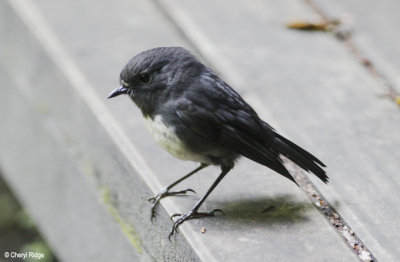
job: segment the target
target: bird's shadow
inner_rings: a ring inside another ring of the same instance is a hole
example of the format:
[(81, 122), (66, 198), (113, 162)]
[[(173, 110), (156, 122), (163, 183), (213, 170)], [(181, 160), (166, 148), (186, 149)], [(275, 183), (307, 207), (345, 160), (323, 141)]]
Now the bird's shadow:
[(271, 225), (280, 224), (304, 223), (310, 219), (308, 213), (315, 208), (311, 202), (297, 200), (293, 195), (280, 195), (275, 197), (265, 198), (254, 198), (242, 200), (222, 201), (213, 201), (209, 204), (214, 207), (223, 210), (225, 215), (219, 216), (221, 220), (230, 221), (240, 221), (244, 223), (248, 222), (257, 223), (263, 223)]

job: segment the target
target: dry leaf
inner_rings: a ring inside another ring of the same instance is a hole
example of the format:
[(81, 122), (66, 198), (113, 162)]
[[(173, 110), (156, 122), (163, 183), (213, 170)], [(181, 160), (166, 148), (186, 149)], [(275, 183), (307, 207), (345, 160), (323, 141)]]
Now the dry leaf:
[(294, 20), (287, 23), (286, 24), (287, 27), (293, 29), (303, 30), (316, 31), (326, 31), (331, 29), (332, 27), (332, 23), (324, 21), (320, 20), (322, 21), (311, 22), (313, 21), (302, 20), (298, 19), (299, 20)]
[(399, 105), (400, 105), (400, 96), (398, 96), (395, 98), (395, 102)]

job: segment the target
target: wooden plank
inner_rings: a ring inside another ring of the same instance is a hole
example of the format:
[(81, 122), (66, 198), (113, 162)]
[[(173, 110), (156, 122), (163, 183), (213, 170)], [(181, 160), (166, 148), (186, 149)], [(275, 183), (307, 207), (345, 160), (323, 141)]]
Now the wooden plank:
[(71, 261), (199, 261), (198, 257), (182, 236), (178, 235), (177, 242), (173, 245), (166, 245), (170, 220), (164, 210), (160, 210), (159, 226), (155, 227), (149, 220), (149, 205), (144, 196), (151, 195), (151, 184), (144, 180), (138, 173), (140, 169), (131, 164), (132, 160), (126, 158), (123, 151), (108, 132), (112, 125), (112, 121), (108, 121), (108, 129), (103, 127), (100, 120), (111, 113), (104, 109), (103, 100), (96, 100), (96, 93), (90, 101), (88, 97), (76, 92), (77, 86), (86, 94), (92, 88), (69, 57), (63, 50), (62, 46), (49, 30), (49, 26), (37, 10), (36, 6), (33, 2), (25, 1), (12, 1), (12, 4), (23, 4), (23, 10), (17, 8), (18, 14), (7, 1), (0, 2), (3, 21), (0, 25), (1, 34), (5, 36), (0, 49), (0, 80), (2, 87), (0, 118), (2, 125), (0, 131), (0, 165), (4, 175), (12, 188), (38, 225), (40, 230), (60, 260)]
[[(309, 149), (327, 164), (331, 182), (328, 187), (313, 179), (319, 189), (339, 211), (344, 218), (354, 229), (379, 260), (392, 261), (400, 256), (398, 247), (400, 243), (398, 218), (400, 210), (396, 208), (400, 203), (400, 178), (397, 174), (400, 167), (400, 153), (398, 149), (400, 145), (400, 117), (397, 106), (391, 101), (379, 97), (381, 90), (376, 81), (359, 63), (345, 46), (328, 34), (313, 32), (299, 32), (286, 29), (283, 24), (288, 18), (299, 17), (308, 17), (312, 15), (295, 1), (254, 1), (250, 4), (237, 1), (220, 1), (211, 3), (175, 0), (173, 5), (168, 1), (163, 1), (165, 7), (169, 6), (182, 27), (195, 30), (187, 30), (188, 34), (200, 34), (202, 39), (207, 43), (204, 53), (210, 54), (213, 46), (215, 54), (210, 59), (223, 61), (218, 68), (253, 105), (265, 119), (273, 123), (278, 129), (286, 132), (290, 138)], [(223, 64), (230, 64), (229, 68), (224, 68)]]
[(327, 1), (315, 0), (316, 6), (322, 10), (325, 14), (331, 18), (345, 18), (349, 22), (349, 26), (353, 27), (354, 31), (352, 35), (352, 39), (357, 49), (360, 50), (365, 59), (369, 61), (399, 95), (400, 93), (400, 48), (400, 38), (397, 33), (400, 26), (400, 19), (398, 14), (400, 9), (400, 2), (395, 0), (385, 0), (378, 3), (371, 0), (362, 1), (362, 2), (354, 0), (350, 1)]
[[(45, 105), (37, 102), (35, 109), (18, 91), (17, 84), (11, 77), (6, 75), (4, 67), (0, 66), (0, 82), (3, 87), (0, 99), (0, 117), (1, 121), (0, 138), (0, 164), (5, 181), (10, 185), (22, 203), (24, 208), (30, 215), (58, 258), (69, 261), (118, 261), (136, 259), (140, 258), (137, 250), (129, 243), (111, 214), (105, 209), (88, 178), (86, 173), (80, 170), (78, 162), (69, 155), (62, 140), (55, 130), (49, 127), (50, 123), (43, 121), (42, 115), (47, 113)], [(5, 250), (0, 246), (0, 251), (2, 255), (6, 252), (18, 252), (18, 250)], [(104, 252), (105, 246), (115, 251), (113, 252)], [(27, 250), (33, 252), (39, 250)]]
[[(63, 71), (52, 74), (31, 74), (31, 60), (25, 61), (32, 53), (24, 52), (14, 60), (10, 72), (15, 76), (18, 68), (18, 79), (24, 83), (30, 83), (36, 92), (30, 92), (30, 86), (20, 85), (26, 92), (27, 99), (33, 102), (40, 98), (52, 112), (48, 116), (56, 129), (72, 138), (69, 142), (71, 157), (80, 162), (82, 154), (100, 165), (93, 176), (97, 184), (107, 186), (113, 198), (114, 208), (125, 220), (142, 223), (143, 227), (135, 227), (147, 253), (156, 260), (176, 259), (180, 254), (184, 254), (181, 259), (198, 258), (207, 261), (242, 261), (248, 259), (255, 261), (272, 261), (287, 260), (305, 261), (325, 259), (332, 261), (357, 261), (354, 255), (302, 192), (295, 185), (266, 169), (249, 161), (243, 161), (210, 198), (204, 209), (221, 208), (226, 211), (226, 216), (188, 222), (184, 224), (177, 239), (171, 242), (166, 239), (170, 223), (163, 208), (157, 221), (151, 224), (148, 218), (149, 208), (145, 195), (156, 183), (138, 188), (138, 184), (148, 180), (132, 171), (131, 160), (121, 157), (121, 153), (115, 151), (114, 142), (121, 149), (134, 146), (156, 175), (158, 183), (166, 184), (193, 168), (194, 164), (177, 161), (156, 146), (145, 129), (139, 112), (127, 98), (110, 102), (105, 100), (106, 94), (118, 84), (119, 69), (136, 52), (155, 46), (170, 45), (181, 45), (191, 47), (166, 17), (162, 16), (158, 8), (147, 1), (82, 1), (78, 2), (40, 0), (35, 2), (62, 46), (75, 63), (69, 64)], [(107, 115), (112, 112), (118, 125), (129, 140), (123, 145), (117, 140), (104, 139), (104, 130), (98, 128), (98, 120), (105, 115), (98, 115), (94, 120), (90, 114), (80, 114), (79, 108), (83, 111), (93, 109), (90, 104), (85, 107), (85, 88), (93, 88), (97, 95), (93, 97), (95, 104), (107, 105), (109, 111), (103, 113)], [(205, 192), (218, 172), (216, 168), (211, 168), (182, 186), (195, 186), (196, 192)], [(162, 203), (168, 214), (188, 210), (195, 202), (195, 198), (182, 198), (167, 199)], [(77, 80), (83, 76), (91, 87), (79, 86), (82, 82), (69, 78), (70, 90), (64, 86), (61, 93), (54, 86), (60, 75), (68, 75), (77, 68), (82, 71)], [(278, 209), (270, 214), (262, 214), (262, 209), (275, 205)], [(253, 89), (239, 89), (249, 97), (256, 94)], [(63, 65), (63, 57), (57, 58), (51, 49), (52, 58), (58, 61), (57, 66)], [(184, 237), (191, 246), (191, 253), (185, 249)], [(248, 70), (238, 74), (240, 78), (248, 76)], [(289, 10), (303, 10), (301, 6), (295, 5)], [(16, 51), (25, 51), (20, 45), (14, 46)], [(221, 23), (221, 28), (230, 29), (227, 23)], [(70, 101), (63, 94), (68, 94), (75, 98)], [(164, 232), (164, 239), (157, 236), (160, 232)], [(204, 15), (209, 12), (205, 9), (199, 9)], [(201, 233), (202, 226), (207, 229), (205, 234)], [(249, 86), (255, 85), (254, 79), (249, 82)], [(223, 45), (215, 49), (223, 51)], [(250, 19), (247, 12), (243, 18)], [(208, 60), (213, 59), (206, 53)], [(77, 149), (80, 154), (73, 153)], [(107, 140), (107, 146), (102, 145)]]

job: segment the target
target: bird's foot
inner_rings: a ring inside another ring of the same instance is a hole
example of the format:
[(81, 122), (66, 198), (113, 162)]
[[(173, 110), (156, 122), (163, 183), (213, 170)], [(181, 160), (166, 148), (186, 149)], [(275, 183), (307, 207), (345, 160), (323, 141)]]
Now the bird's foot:
[(174, 223), (171, 231), (168, 238), (169, 238), (169, 241), (173, 235), (178, 232), (178, 227), (184, 222), (188, 220), (205, 217), (208, 217), (215, 216), (216, 211), (217, 212), (219, 212), (223, 214), (225, 213), (220, 209), (215, 209), (209, 212), (197, 212), (196, 210), (192, 210), (185, 214), (174, 214), (171, 216), (171, 220), (173, 220), (173, 218), (179, 216), (179, 217)]
[(151, 212), (151, 220), (153, 220), (157, 214), (155, 211), (155, 209), (158, 205), (159, 204), (161, 199), (170, 196), (174, 196), (178, 195), (179, 196), (183, 196), (187, 194), (187, 192), (191, 192), (195, 194), (197, 193), (192, 189), (188, 189), (179, 191), (169, 192), (169, 189), (166, 187), (162, 189), (161, 190), (158, 194), (150, 198), (148, 198), (148, 201), (152, 203)]

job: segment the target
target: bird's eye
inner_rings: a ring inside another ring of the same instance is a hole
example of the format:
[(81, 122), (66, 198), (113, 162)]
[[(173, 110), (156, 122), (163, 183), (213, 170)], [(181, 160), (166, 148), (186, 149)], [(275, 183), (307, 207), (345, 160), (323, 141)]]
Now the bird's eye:
[(149, 83), (151, 79), (150, 75), (147, 73), (141, 73), (139, 76), (139, 80), (143, 83)]

